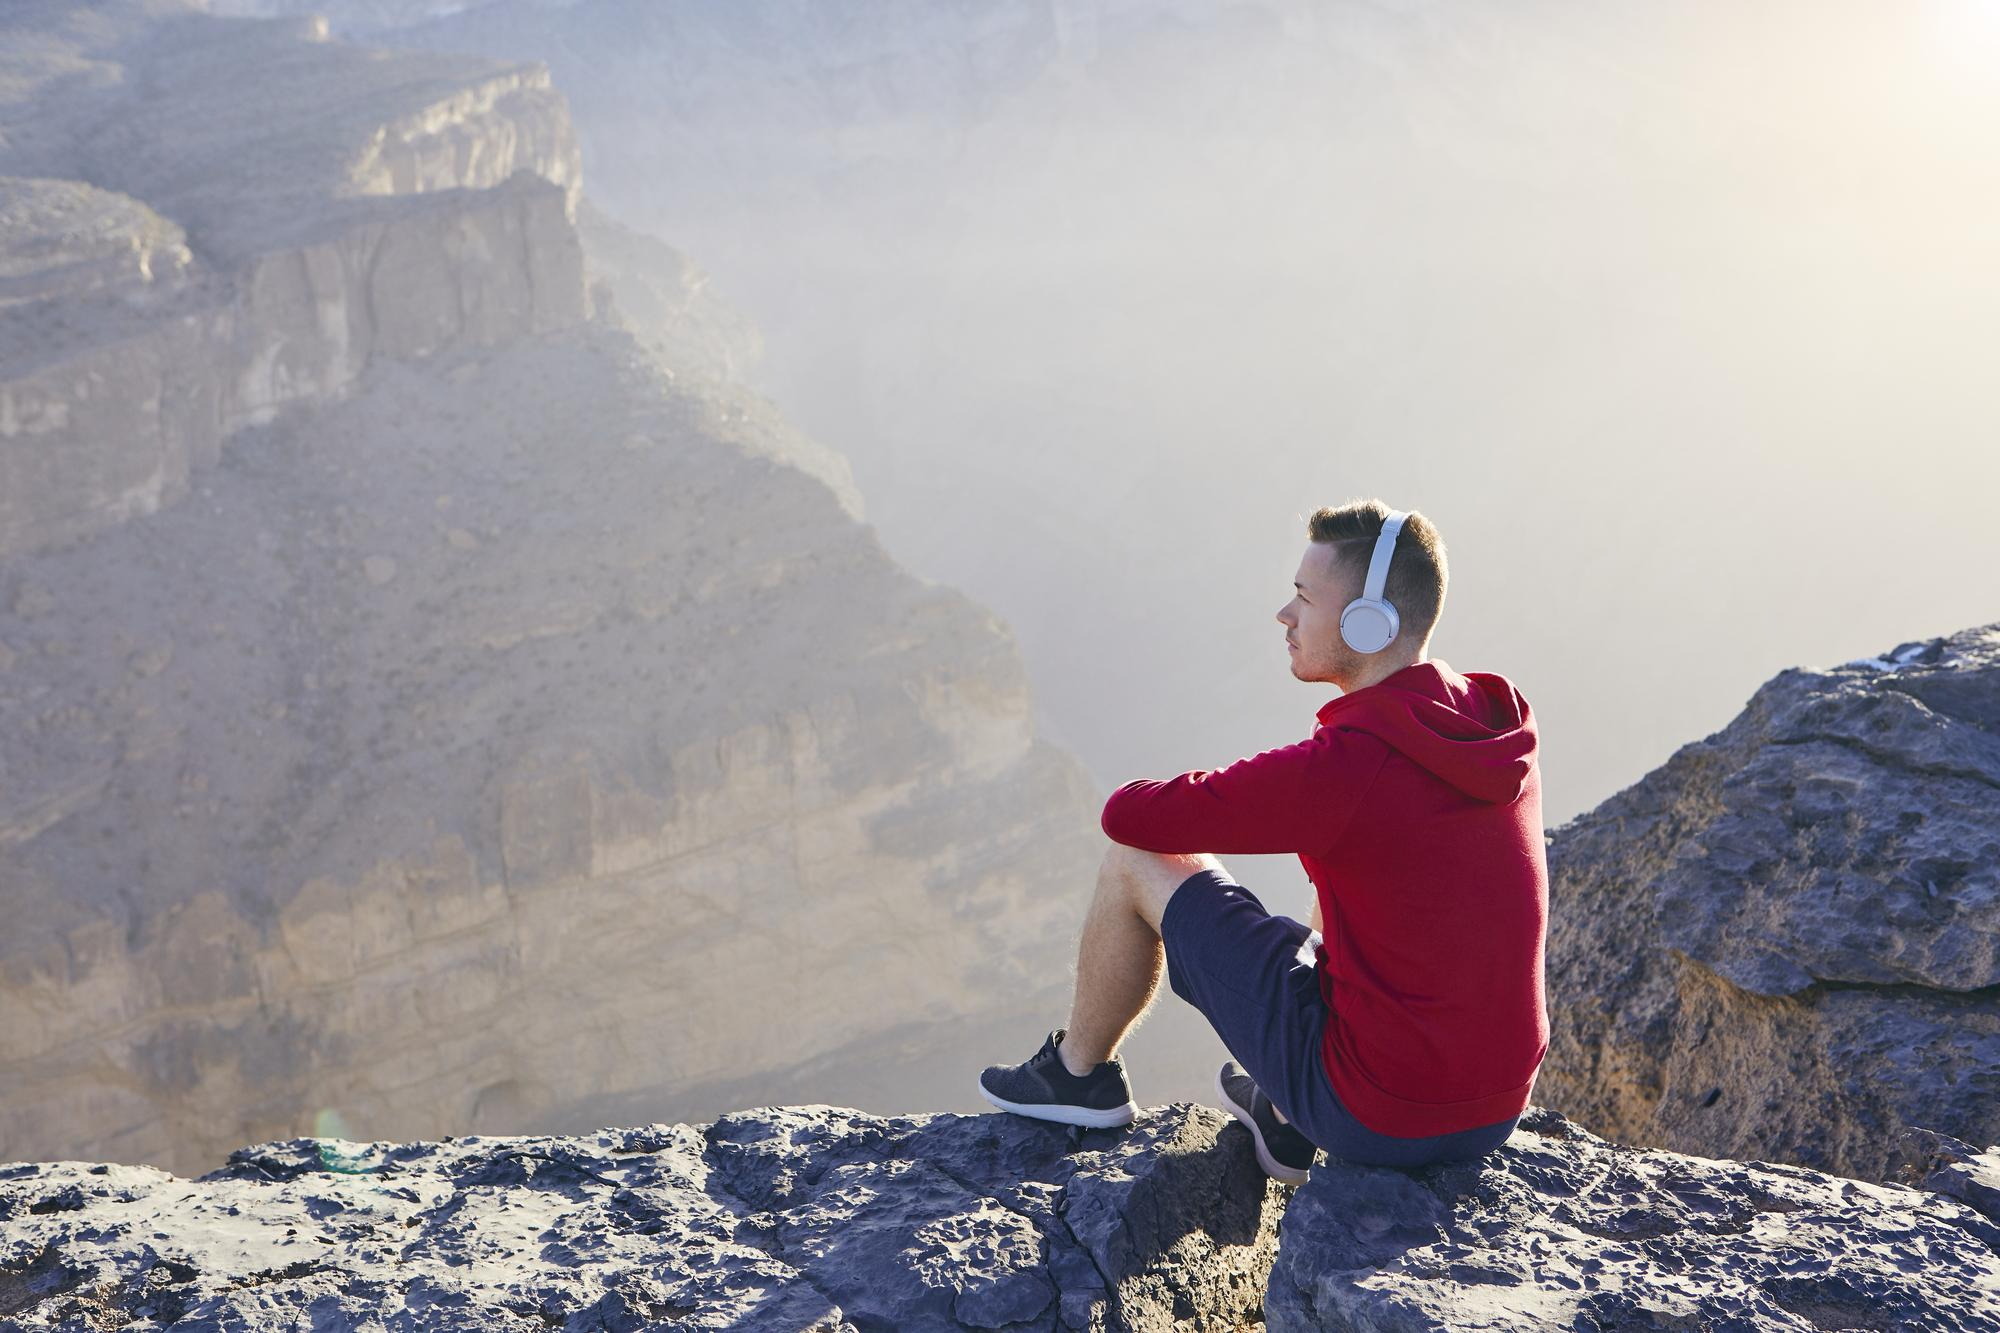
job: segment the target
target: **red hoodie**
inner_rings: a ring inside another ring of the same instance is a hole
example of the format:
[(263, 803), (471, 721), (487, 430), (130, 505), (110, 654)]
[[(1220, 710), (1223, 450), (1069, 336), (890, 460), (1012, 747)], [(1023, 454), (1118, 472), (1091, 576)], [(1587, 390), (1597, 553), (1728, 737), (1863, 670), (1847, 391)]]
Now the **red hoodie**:
[(1312, 737), (1214, 770), (1128, 783), (1110, 795), (1101, 826), (1115, 842), (1159, 852), (1296, 853), (1317, 891), (1326, 934), (1316, 967), (1330, 1013), (1321, 1048), (1333, 1087), (1354, 1117), (1376, 1132), (1405, 1138), (1437, 1135), (1503, 1121), (1525, 1109), (1550, 1037), (1543, 982), (1548, 890), (1535, 723), (1525, 697), (1501, 674), (1457, 672), (1433, 658), (1325, 704)]

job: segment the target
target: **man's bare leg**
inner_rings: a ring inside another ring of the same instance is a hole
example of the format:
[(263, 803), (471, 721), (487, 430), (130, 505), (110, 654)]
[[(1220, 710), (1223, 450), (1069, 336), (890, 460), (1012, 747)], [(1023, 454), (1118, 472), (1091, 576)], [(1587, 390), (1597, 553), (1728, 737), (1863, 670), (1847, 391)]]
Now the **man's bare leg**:
[(1067, 1030), (1057, 1050), (1066, 1069), (1079, 1076), (1111, 1057), (1156, 995), (1164, 968), (1164, 953), (1160, 938), (1160, 920), (1176, 888), (1203, 869), (1224, 870), (1221, 862), (1209, 854), (1167, 854), (1144, 851), (1113, 843), (1105, 855), (1081, 937), (1073, 1004)]

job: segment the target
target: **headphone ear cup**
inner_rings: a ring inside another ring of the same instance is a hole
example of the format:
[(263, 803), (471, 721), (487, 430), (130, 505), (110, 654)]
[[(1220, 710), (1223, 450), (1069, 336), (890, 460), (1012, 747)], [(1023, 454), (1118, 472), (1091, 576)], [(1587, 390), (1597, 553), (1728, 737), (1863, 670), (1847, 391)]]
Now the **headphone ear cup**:
[(1399, 621), (1393, 606), (1381, 599), (1361, 598), (1350, 603), (1343, 612), (1340, 624), (1341, 637), (1352, 650), (1362, 653), (1375, 653), (1387, 647), (1399, 633)]

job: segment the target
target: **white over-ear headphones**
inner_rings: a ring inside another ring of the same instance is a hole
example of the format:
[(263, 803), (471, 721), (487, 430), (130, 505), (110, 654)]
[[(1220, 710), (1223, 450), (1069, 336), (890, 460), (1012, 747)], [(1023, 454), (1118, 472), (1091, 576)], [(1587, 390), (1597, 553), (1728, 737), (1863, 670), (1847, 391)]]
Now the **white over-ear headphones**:
[(1399, 616), (1394, 606), (1382, 598), (1397, 536), (1408, 514), (1392, 510), (1385, 520), (1373, 550), (1361, 596), (1350, 602), (1341, 614), (1340, 629), (1342, 638), (1351, 649), (1361, 653), (1375, 653), (1387, 647), (1399, 633)]

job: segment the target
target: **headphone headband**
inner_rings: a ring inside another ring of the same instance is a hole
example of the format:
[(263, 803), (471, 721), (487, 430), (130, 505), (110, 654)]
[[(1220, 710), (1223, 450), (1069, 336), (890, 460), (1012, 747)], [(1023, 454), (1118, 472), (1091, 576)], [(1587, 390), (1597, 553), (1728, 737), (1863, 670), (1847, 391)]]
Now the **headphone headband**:
[(1376, 600), (1382, 597), (1398, 534), (1408, 515), (1406, 511), (1392, 511), (1385, 522), (1373, 550), (1362, 595), (1366, 600)]
[(1343, 611), (1340, 622), (1340, 635), (1350, 648), (1360, 653), (1374, 653), (1386, 648), (1400, 632), (1400, 619), (1395, 607), (1382, 596), (1398, 535), (1408, 515), (1406, 511), (1391, 510), (1386, 518), (1373, 550), (1361, 595), (1349, 603)]

